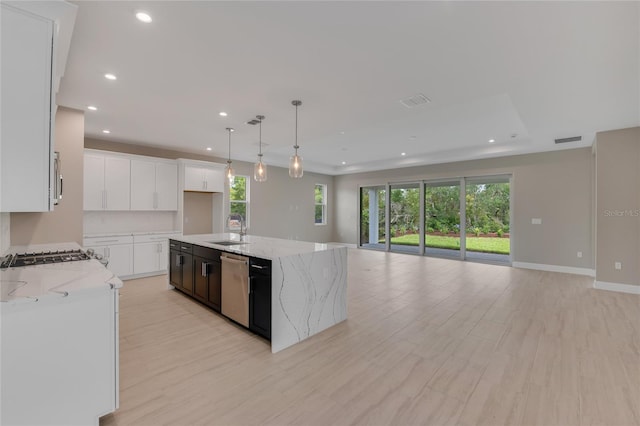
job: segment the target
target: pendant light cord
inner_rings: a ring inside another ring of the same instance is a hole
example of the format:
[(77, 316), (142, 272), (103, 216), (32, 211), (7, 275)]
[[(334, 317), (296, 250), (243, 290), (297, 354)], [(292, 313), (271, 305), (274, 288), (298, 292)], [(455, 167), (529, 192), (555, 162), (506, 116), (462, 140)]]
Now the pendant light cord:
[(229, 164), (233, 163), (231, 161), (230, 154), (231, 156), (231, 133), (232, 129), (231, 128), (227, 128), (228, 134), (228, 144), (229, 148), (228, 153), (228, 158), (227, 163)]
[(298, 147), (299, 149), (298, 142), (298, 108), (299, 104), (297, 103), (300, 101), (293, 101), (295, 102), (294, 104), (296, 109), (295, 126), (295, 146), (294, 144), (295, 153), (297, 156)]
[(260, 118), (259, 123), (259, 157), (262, 157), (261, 146), (261, 130), (262, 118)]

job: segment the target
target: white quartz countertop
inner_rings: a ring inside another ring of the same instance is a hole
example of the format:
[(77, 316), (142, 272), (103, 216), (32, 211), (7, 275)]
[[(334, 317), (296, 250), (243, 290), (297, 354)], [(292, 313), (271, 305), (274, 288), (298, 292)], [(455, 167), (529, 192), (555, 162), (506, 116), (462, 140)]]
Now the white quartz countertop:
[[(123, 286), (122, 281), (95, 259), (88, 260), (20, 267), (13, 267), (0, 270), (0, 301), (13, 303), (34, 302), (40, 298), (49, 297), (63, 297), (70, 292), (87, 290), (105, 287), (118, 288)], [(52, 244), (21, 246), (11, 247), (6, 253), (36, 252), (41, 251), (80, 249), (79, 245), (75, 243), (62, 243), (58, 244)]]
[[(319, 243), (299, 241), (249, 235), (245, 235), (241, 240), (239, 234), (231, 233), (224, 233), (220, 234), (204, 234), (183, 236), (173, 238), (175, 240), (247, 256), (273, 260), (275, 259), (309, 253), (333, 250), (344, 246), (338, 244), (326, 243)], [(229, 241), (237, 242), (239, 245), (221, 245), (214, 242)]]

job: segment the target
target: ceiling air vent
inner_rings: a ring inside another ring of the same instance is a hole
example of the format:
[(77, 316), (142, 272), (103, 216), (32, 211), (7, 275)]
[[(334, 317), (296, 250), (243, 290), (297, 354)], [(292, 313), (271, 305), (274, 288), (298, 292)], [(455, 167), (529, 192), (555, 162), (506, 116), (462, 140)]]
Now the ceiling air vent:
[(575, 137), (571, 137), (555, 139), (555, 143), (558, 144), (573, 142), (577, 142), (582, 140), (582, 137), (580, 136), (573, 136)]
[(400, 100), (401, 104), (408, 108), (412, 108), (429, 103), (432, 101), (426, 96), (423, 94), (419, 93), (411, 97)]

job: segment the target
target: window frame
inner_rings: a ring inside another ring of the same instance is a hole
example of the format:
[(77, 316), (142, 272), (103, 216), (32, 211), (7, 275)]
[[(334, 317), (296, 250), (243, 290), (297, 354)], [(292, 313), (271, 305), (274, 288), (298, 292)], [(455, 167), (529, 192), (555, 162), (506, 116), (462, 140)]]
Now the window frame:
[[(248, 229), (250, 221), (250, 207), (249, 209), (250, 202), (249, 198), (250, 188), (250, 183), (251, 181), (248, 176), (242, 175), (236, 175), (234, 178), (234, 184), (236, 179), (241, 178), (245, 179), (245, 196), (244, 200), (232, 200), (231, 196), (231, 192), (232, 184), (228, 182), (228, 194), (227, 217), (229, 217), (232, 213), (232, 206), (234, 203), (241, 204), (245, 204), (245, 225)], [(229, 225), (226, 223), (225, 227)]]
[[(328, 188), (327, 184), (317, 183), (314, 186), (314, 225), (319, 226), (324, 226), (328, 224), (327, 215), (327, 198)], [(322, 203), (317, 203), (315, 198), (316, 190), (318, 186), (322, 187)], [(316, 210), (317, 206), (322, 206), (322, 222), (316, 222), (315, 218)]]

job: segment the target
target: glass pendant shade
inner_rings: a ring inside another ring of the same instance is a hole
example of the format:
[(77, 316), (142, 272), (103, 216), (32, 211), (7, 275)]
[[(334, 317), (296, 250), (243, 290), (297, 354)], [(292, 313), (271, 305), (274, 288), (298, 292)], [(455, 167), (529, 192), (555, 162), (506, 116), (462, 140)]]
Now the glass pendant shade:
[(235, 173), (233, 168), (232, 167), (231, 162), (228, 162), (227, 166), (225, 170), (225, 176), (227, 179), (229, 183), (229, 185), (232, 185), (234, 181)]
[(229, 183), (229, 185), (232, 185), (234, 181), (235, 174), (234, 170), (232, 166), (231, 155), (231, 133), (235, 130), (232, 128), (226, 128), (227, 132), (228, 132), (229, 142), (229, 156), (227, 162), (227, 166), (225, 170), (225, 176)]
[(293, 178), (303, 178), (303, 168), (302, 157), (298, 155), (298, 151), (299, 147), (298, 142), (298, 107), (303, 103), (299, 100), (295, 100), (290, 103), (295, 106), (295, 143), (293, 147), (295, 151), (293, 156), (290, 157), (289, 168), (289, 176)]
[(267, 167), (262, 160), (262, 156), (259, 156), (258, 162), (254, 164), (254, 177), (255, 181), (259, 182), (263, 182), (267, 180)]
[(293, 178), (299, 178), (303, 177), (303, 165), (302, 161), (304, 160), (297, 153), (290, 157), (289, 170), (289, 176)]
[(258, 161), (254, 165), (254, 177), (255, 181), (260, 182), (265, 182), (267, 179), (267, 167), (263, 160), (262, 147), (261, 130), (262, 122), (266, 116), (263, 115), (257, 115), (256, 117), (259, 123), (259, 127), (260, 131), (259, 136), (259, 148)]

